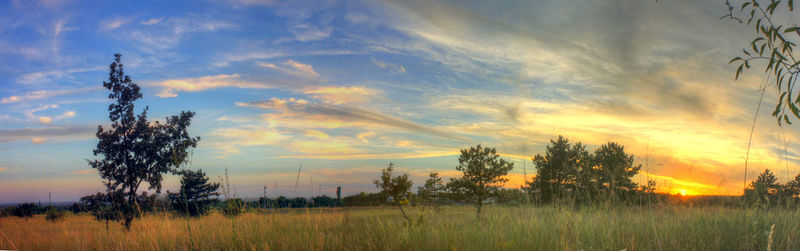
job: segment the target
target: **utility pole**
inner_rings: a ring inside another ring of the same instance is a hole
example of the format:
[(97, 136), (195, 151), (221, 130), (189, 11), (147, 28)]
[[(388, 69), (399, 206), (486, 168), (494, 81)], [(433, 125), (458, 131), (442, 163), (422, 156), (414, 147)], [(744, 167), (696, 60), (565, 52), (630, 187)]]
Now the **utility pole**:
[(267, 187), (265, 184), (264, 188), (263, 197), (264, 204), (264, 208), (266, 209), (267, 199)]
[(51, 196), (51, 192), (48, 192), (48, 206), (52, 206)]

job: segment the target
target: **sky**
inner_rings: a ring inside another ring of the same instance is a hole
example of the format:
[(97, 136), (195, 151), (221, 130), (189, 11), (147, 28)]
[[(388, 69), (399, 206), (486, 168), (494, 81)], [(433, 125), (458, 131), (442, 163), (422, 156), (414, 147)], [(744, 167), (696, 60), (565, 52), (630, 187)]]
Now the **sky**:
[[(657, 181), (658, 191), (674, 193), (684, 190), (689, 194), (741, 194), (750, 128), (755, 125), (749, 156), (748, 182), (767, 167), (783, 182), (799, 173), (798, 126), (779, 126), (770, 115), (778, 97), (774, 88), (768, 88), (757, 117), (760, 89), (768, 80), (758, 70), (747, 72), (734, 82), (735, 65), (727, 65), (753, 37), (751, 27), (720, 18), (727, 13), (722, 1), (650, 1), (628, 0), (600, 1), (555, 0), (549, 1), (282, 1), (257, 0), (159, 1), (11, 1), (0, 1), (0, 203), (47, 201), (49, 191), (56, 201), (71, 201), (104, 189), (96, 170), (89, 168), (98, 125), (108, 126), (108, 91), (102, 88), (115, 52), (121, 54), (126, 73), (142, 88), (143, 98), (136, 102), (138, 112), (148, 105), (150, 119), (161, 119), (187, 109), (196, 112), (189, 133), (202, 138), (185, 168), (202, 169), (216, 181), (228, 169), (232, 188), (239, 197), (261, 197), (266, 185), (269, 196), (335, 195), (336, 186), (342, 186), (344, 195), (377, 191), (372, 182), (390, 162), (420, 185), (430, 171), (455, 178), (459, 149), (479, 144), (496, 148), (503, 157), (516, 164), (505, 187), (517, 188), (536, 173), (530, 157), (544, 153), (547, 143), (559, 135), (588, 145), (590, 151), (608, 142), (619, 142), (643, 167), (635, 182)], [(164, 183), (166, 190), (177, 190), (178, 178), (169, 174)], [(296, 191), (297, 171), (303, 166)]]

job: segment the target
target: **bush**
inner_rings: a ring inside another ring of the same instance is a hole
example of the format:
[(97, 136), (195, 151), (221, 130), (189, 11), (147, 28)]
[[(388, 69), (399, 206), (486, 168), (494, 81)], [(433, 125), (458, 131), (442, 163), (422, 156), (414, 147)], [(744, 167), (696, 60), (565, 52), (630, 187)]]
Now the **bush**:
[(46, 220), (51, 222), (55, 222), (63, 220), (66, 216), (65, 211), (56, 209), (57, 208), (51, 207), (46, 211)]
[(222, 207), (222, 211), (224, 215), (229, 216), (237, 216), (243, 212), (244, 206), (244, 202), (243, 200), (239, 198), (234, 198), (236, 199), (229, 199), (225, 201)]

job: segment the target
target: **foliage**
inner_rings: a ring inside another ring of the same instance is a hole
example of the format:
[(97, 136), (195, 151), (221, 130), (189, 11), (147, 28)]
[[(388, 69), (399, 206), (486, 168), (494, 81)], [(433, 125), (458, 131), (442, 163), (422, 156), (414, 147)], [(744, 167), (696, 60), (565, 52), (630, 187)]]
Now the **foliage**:
[[(739, 6), (735, 7), (727, 0), (725, 1), (730, 13), (724, 17), (743, 23), (745, 19), (747, 25), (753, 25), (755, 37), (742, 51), (741, 55), (732, 59), (730, 63), (739, 62), (735, 75), (736, 80), (745, 69), (750, 69), (753, 62), (763, 62), (765, 66), (764, 71), (774, 79), (774, 84), (780, 95), (776, 106), (772, 114), (776, 118), (779, 125), (783, 122), (790, 124), (789, 113), (796, 118), (800, 118), (800, 111), (797, 106), (800, 101), (800, 95), (792, 92), (800, 72), (800, 62), (794, 56), (794, 51), (800, 39), (800, 27), (786, 19), (786, 23), (779, 23), (782, 19), (776, 18), (782, 14), (789, 14), (794, 11), (793, 0), (782, 1), (772, 0), (767, 2), (756, 0), (746, 0)], [(739, 17), (737, 12), (745, 15)], [(775, 12), (780, 9), (777, 16)]]
[(442, 200), (445, 196), (446, 188), (441, 177), (440, 178), (438, 172), (431, 172), (428, 177), (423, 186), (419, 187), (417, 194), (419, 198), (423, 204), (434, 205), (442, 204)]
[(56, 209), (57, 208), (50, 206), (52, 207), (49, 207), (45, 214), (46, 214), (46, 220), (51, 222), (55, 222), (62, 221), (66, 216), (66, 212), (62, 210)]
[(745, 191), (744, 197), (747, 202), (752, 205), (753, 204), (763, 206), (771, 206), (778, 202), (779, 198), (779, 191), (783, 188), (777, 181), (777, 179), (769, 169), (767, 169), (758, 176), (756, 180), (752, 181), (748, 188)]
[(215, 200), (210, 197), (220, 195), (217, 191), (220, 187), (220, 183), (208, 183), (209, 179), (203, 171), (199, 169), (195, 171), (189, 170), (182, 170), (178, 172), (181, 174), (181, 184), (179, 192), (175, 193), (168, 193), (172, 207), (176, 212), (193, 216), (199, 216), (206, 213), (208, 208)]
[(376, 206), (385, 204), (385, 200), (381, 194), (375, 193), (369, 193), (362, 192), (349, 196), (345, 196), (342, 200), (344, 206), (353, 207)]
[[(625, 153), (623, 145), (612, 142), (602, 145), (592, 153), (588, 152), (583, 144), (579, 142), (572, 144), (562, 136), (555, 140), (551, 140), (551, 144), (546, 147), (546, 152), (544, 156), (537, 154), (533, 159), (538, 174), (532, 181), (527, 183), (526, 189), (537, 201), (544, 202), (560, 201), (565, 202), (595, 203), (602, 201), (615, 201), (619, 199), (630, 201), (640, 190), (638, 184), (632, 181), (632, 177), (638, 173), (642, 166), (634, 164), (634, 156)], [(655, 184), (648, 183), (648, 191), (653, 192)]]
[(632, 177), (637, 174), (641, 168), (641, 165), (634, 165), (634, 156), (624, 153), (624, 146), (611, 142), (603, 145), (595, 151), (594, 158), (598, 173), (598, 181), (608, 196), (613, 199), (620, 198), (638, 188), (638, 184), (632, 181)]
[(474, 204), (477, 209), (477, 216), (479, 217), (481, 213), (481, 209), (484, 201), (494, 195), (501, 183), (508, 181), (503, 176), (507, 175), (513, 168), (513, 163), (507, 161), (503, 159), (496, 153), (496, 149), (488, 147), (484, 148), (480, 145), (466, 149), (462, 149), (459, 159), (459, 164), (455, 169), (462, 172), (462, 177), (451, 179), (447, 186), (451, 193), (455, 199), (468, 202)]
[(134, 114), (134, 102), (142, 97), (139, 86), (132, 81), (129, 76), (125, 75), (119, 54), (114, 54), (115, 60), (111, 63), (108, 82), (103, 82), (103, 86), (112, 92), (108, 97), (116, 100), (108, 108), (111, 126), (107, 131), (103, 126), (99, 126), (96, 135), (99, 141), (93, 154), (102, 158), (89, 161), (89, 164), (99, 172), (111, 200), (112, 210), (121, 214), (120, 220), (128, 230), (132, 221), (142, 209), (137, 202), (137, 191), (142, 183), (148, 183), (148, 189), (155, 189), (158, 194), (161, 188), (162, 174), (173, 171), (184, 162), (188, 155), (188, 150), (196, 146), (199, 138), (190, 137), (187, 131), (194, 113), (183, 111), (180, 115), (168, 117), (163, 124), (158, 121), (150, 122), (147, 117), (148, 106), (138, 116)]
[(519, 189), (507, 189), (501, 188), (496, 191), (495, 200), (496, 203), (501, 205), (516, 206), (521, 206), (527, 204), (528, 200), (526, 193)]
[(405, 218), (410, 221), (410, 218), (408, 217), (403, 209), (403, 205), (408, 203), (411, 198), (412, 194), (410, 190), (414, 183), (409, 178), (408, 174), (396, 176), (393, 175), (394, 168), (394, 164), (390, 162), (388, 167), (382, 170), (381, 177), (373, 182), (377, 188), (381, 189), (381, 194), (391, 197), (393, 204), (397, 205)]
[(222, 209), (222, 213), (227, 216), (237, 216), (244, 212), (245, 202), (240, 198), (231, 198), (233, 199), (228, 199), (223, 202)]
[(100, 221), (105, 221), (107, 230), (109, 221), (115, 221), (120, 219), (121, 217), (120, 213), (115, 211), (113, 208), (114, 206), (112, 200), (111, 195), (98, 192), (97, 194), (84, 196), (80, 200), (84, 207), (94, 216), (95, 220)]
[(38, 210), (38, 206), (36, 204), (32, 203), (22, 203), (13, 208), (11, 212), (11, 215), (18, 217), (25, 218), (25, 219), (33, 217), (34, 213)]
[(544, 202), (550, 202), (559, 199), (574, 199), (574, 195), (580, 195), (584, 198), (594, 198), (598, 189), (597, 184), (598, 180), (597, 173), (592, 167), (592, 159), (582, 143), (570, 144), (569, 140), (564, 137), (559, 135), (557, 140), (551, 140), (551, 144), (546, 147), (546, 151), (544, 156), (538, 154), (533, 158), (533, 162), (537, 170), (537, 175), (532, 181), (528, 183), (527, 190), (537, 201)]

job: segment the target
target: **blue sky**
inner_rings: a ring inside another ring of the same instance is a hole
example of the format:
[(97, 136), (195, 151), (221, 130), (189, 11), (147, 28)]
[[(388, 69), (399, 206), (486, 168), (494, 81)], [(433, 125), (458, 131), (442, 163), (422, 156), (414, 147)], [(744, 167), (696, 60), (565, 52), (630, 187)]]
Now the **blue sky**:
[[(271, 193), (293, 196), (297, 167), (303, 165), (298, 197), (315, 194), (310, 185), (331, 196), (339, 184), (347, 194), (374, 190), (371, 182), (390, 161), (420, 184), (429, 171), (439, 171), (446, 177), (454, 177), (458, 150), (476, 144), (492, 145), (517, 165), (510, 177), (509, 188), (521, 185), (524, 165), (532, 175), (530, 156), (543, 152), (548, 141), (560, 134), (595, 147), (609, 141), (621, 142), (647, 168), (636, 180), (656, 179), (662, 191), (690, 190), (696, 193), (733, 194), (741, 191), (745, 150), (763, 76), (754, 72), (733, 83), (733, 67), (726, 64), (748, 42), (750, 27), (718, 19), (726, 11), (719, 1), (533, 1), (529, 2), (429, 1), (216, 1), (87, 2), (83, 1), (4, 1), (0, 8), (0, 203), (45, 200), (49, 191), (62, 202), (104, 189), (96, 172), (86, 164), (96, 143), (94, 133), (98, 125), (107, 125), (107, 91), (101, 87), (114, 53), (121, 53), (126, 72), (142, 87), (144, 98), (137, 103), (139, 109), (149, 105), (152, 120), (188, 110), (197, 112), (190, 131), (203, 139), (193, 155), (191, 168), (201, 168), (216, 178), (228, 167), (235, 190), (243, 197), (258, 197), (267, 184)], [(796, 174), (796, 128), (779, 126), (762, 110), (751, 152), (751, 177), (764, 168), (773, 168), (783, 180)], [(774, 107), (774, 90), (769, 90), (763, 107)], [(166, 179), (166, 189), (176, 189), (176, 177)]]

